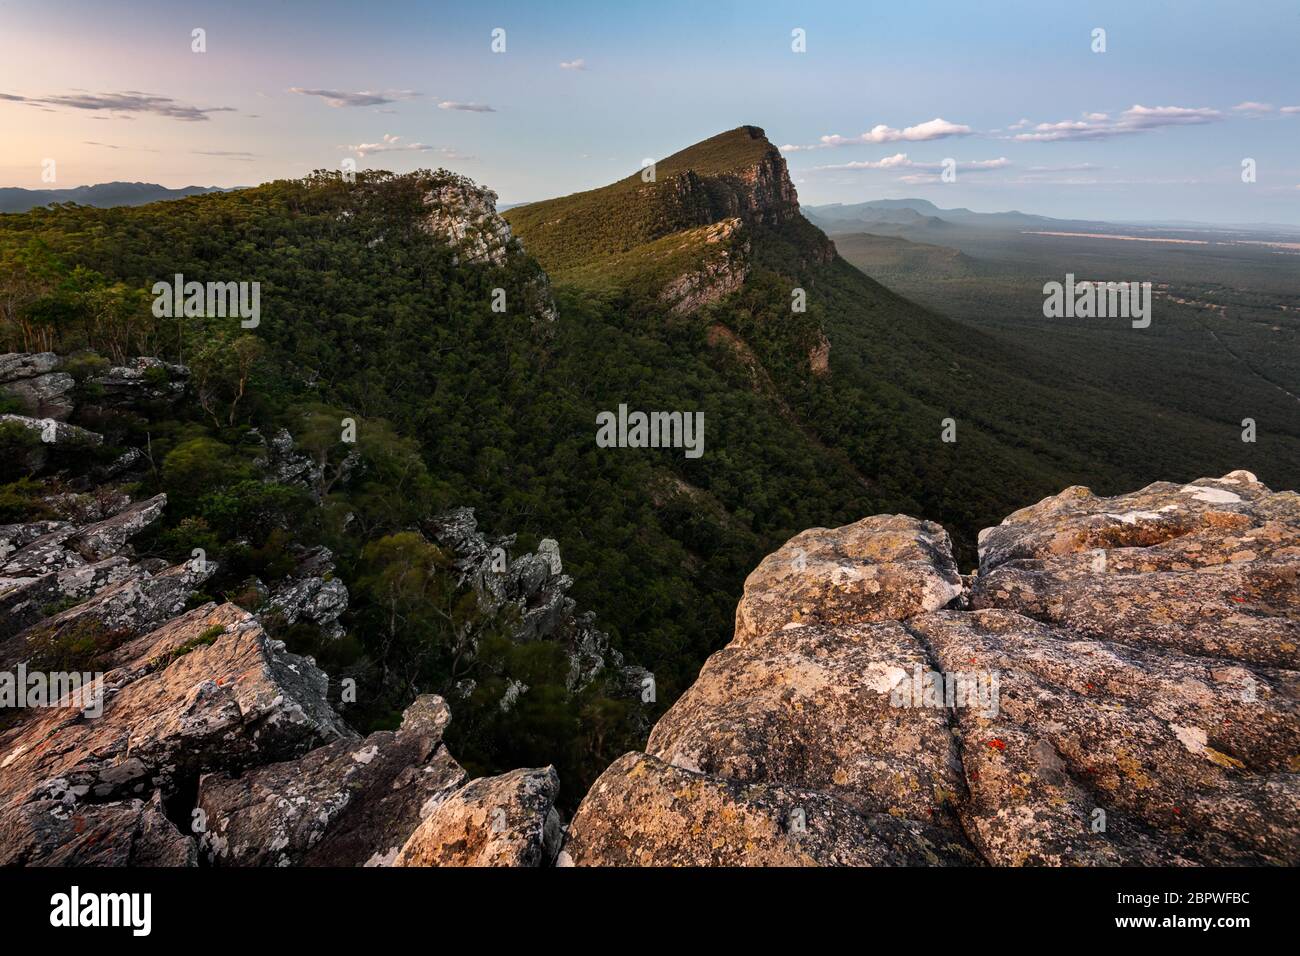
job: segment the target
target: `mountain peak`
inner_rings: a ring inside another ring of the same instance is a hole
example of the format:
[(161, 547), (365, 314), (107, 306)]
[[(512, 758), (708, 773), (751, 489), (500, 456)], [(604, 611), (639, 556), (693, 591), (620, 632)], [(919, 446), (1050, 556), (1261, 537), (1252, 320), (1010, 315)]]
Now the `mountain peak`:
[[(679, 151), (605, 187), (510, 209), (505, 217), (530, 251), (555, 278), (581, 285), (623, 286), (652, 272), (659, 277), (678, 278), (698, 267), (699, 252), (716, 259), (732, 247), (747, 245), (749, 237), (742, 227), (795, 228), (809, 258), (825, 262), (834, 257), (833, 245), (803, 219), (785, 161), (760, 127), (747, 125), (723, 132)], [(708, 228), (736, 221), (721, 232)]]
[(779, 150), (767, 139), (764, 130), (758, 126), (745, 125), (723, 132), (685, 148), (655, 163), (657, 170), (664, 175), (678, 174), (689, 170), (702, 177), (736, 174), (772, 158), (780, 158)]

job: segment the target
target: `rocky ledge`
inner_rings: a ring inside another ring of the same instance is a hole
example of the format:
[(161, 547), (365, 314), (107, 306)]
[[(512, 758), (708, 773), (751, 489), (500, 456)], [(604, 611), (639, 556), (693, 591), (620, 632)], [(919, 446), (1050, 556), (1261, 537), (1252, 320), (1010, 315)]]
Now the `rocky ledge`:
[(1126, 865), (1295, 864), (1300, 861), (1300, 586), (1300, 495), (1271, 491), (1246, 471), (1184, 485), (1157, 483), (1135, 493), (1105, 499), (1077, 486), (1016, 513), (980, 536), (980, 569), (963, 581), (941, 527), (903, 516), (873, 517), (843, 528), (806, 530), (769, 557), (747, 579), (731, 644), (708, 659), (697, 681), (656, 725), (644, 753), (625, 755), (597, 780), (573, 817), (560, 863), (576, 865), (951, 864)]

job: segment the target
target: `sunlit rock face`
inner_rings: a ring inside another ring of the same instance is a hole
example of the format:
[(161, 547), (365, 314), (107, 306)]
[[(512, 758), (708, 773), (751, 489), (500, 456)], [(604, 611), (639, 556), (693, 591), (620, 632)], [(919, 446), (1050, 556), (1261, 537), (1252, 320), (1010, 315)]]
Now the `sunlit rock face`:
[(937, 526), (901, 516), (875, 516), (845, 527), (804, 531), (762, 562), (746, 583), (732, 643), (709, 659), (696, 682), (657, 723), (644, 754), (628, 754), (599, 777), (574, 816), (561, 862), (577, 865), (761, 864), (844, 864), (1143, 865), (1294, 864), (1300, 860), (1300, 678), (1296, 662), (1300, 608), (1300, 496), (1270, 490), (1245, 471), (1183, 485), (1159, 483), (1129, 495), (1101, 499), (1078, 487), (1019, 511), (980, 535), (981, 567), (964, 593), (945, 533)]

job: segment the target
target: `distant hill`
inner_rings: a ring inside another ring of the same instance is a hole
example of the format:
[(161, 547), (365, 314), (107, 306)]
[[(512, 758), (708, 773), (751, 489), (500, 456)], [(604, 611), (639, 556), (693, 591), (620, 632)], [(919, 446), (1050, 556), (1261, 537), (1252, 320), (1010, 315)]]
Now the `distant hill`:
[(981, 213), (964, 208), (942, 209), (929, 200), (914, 199), (885, 199), (853, 204), (838, 203), (819, 206), (804, 207), (803, 212), (815, 224), (831, 233), (860, 231), (861, 227), (888, 224), (911, 228), (944, 228), (950, 225), (995, 229), (1003, 229), (1094, 226), (1101, 224), (1075, 220), (1064, 220), (1014, 211)]
[(0, 213), (17, 213), (53, 203), (71, 202), (94, 207), (137, 206), (163, 200), (179, 199), (194, 195), (225, 191), (222, 187), (189, 186), (173, 189), (156, 184), (139, 182), (111, 182), (63, 189), (33, 190), (15, 187), (0, 188)]

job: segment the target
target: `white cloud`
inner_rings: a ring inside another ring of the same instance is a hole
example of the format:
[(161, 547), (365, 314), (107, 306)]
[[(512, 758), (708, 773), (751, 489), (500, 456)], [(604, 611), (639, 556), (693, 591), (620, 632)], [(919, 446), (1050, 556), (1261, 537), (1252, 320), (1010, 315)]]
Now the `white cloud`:
[(488, 112), (497, 112), (494, 108), (485, 104), (467, 103), (463, 103), (452, 101), (443, 101), (438, 104), (438, 108), (444, 110), (475, 112), (485, 113)]
[(1295, 106), (1285, 106), (1280, 108), (1280, 112), (1286, 114), (1300, 114), (1300, 104)]
[(1245, 101), (1234, 106), (1233, 110), (1238, 112), (1253, 113), (1251, 114), (1271, 112), (1273, 108), (1271, 104), (1264, 103), (1253, 101)]
[(1047, 165), (1031, 166), (1026, 168), (1026, 173), (1045, 173), (1068, 172), (1092, 170), (1105, 168), (1097, 164), (1086, 162), (1078, 163), (1058, 165)]
[(348, 151), (353, 152), (362, 157), (372, 154), (395, 152), (436, 152), (450, 159), (464, 159), (471, 158), (460, 155), (456, 150), (449, 147), (438, 147), (417, 142), (404, 143), (400, 142), (401, 137), (396, 135), (384, 134), (381, 141), (377, 143), (365, 143), (342, 146), (338, 148)]
[(880, 160), (870, 161), (857, 161), (840, 164), (826, 165), (813, 167), (818, 170), (850, 170), (873, 169), (886, 169), (913, 165), (905, 153), (898, 153)]
[(937, 118), (901, 130), (881, 124), (855, 137), (845, 137), (835, 134), (822, 136), (818, 143), (804, 146), (789, 144), (780, 147), (782, 152), (796, 152), (851, 145), (892, 143), (902, 141), (915, 142), (970, 135), (974, 132), (971, 127), (953, 123)]
[[(911, 169), (938, 172), (945, 168), (944, 162), (920, 162), (911, 160), (906, 153), (898, 153), (875, 161), (858, 161), (813, 167), (817, 171), (872, 170), (899, 169)], [(956, 163), (956, 170), (975, 172), (1003, 168), (1011, 165), (1010, 160), (1004, 156), (993, 159), (970, 161), (960, 161)]]
[(559, 64), (561, 69), (576, 71), (584, 71), (588, 69), (584, 59), (580, 58), (570, 61), (564, 61)]
[(1121, 113), (1118, 119), (1113, 119), (1106, 113), (1085, 113), (1083, 119), (1033, 125), (1032, 131), (1019, 133), (1013, 137), (1018, 142), (1042, 142), (1102, 139), (1131, 134), (1168, 126), (1198, 125), (1223, 120), (1223, 114), (1215, 109), (1166, 106), (1150, 107), (1136, 104)]

